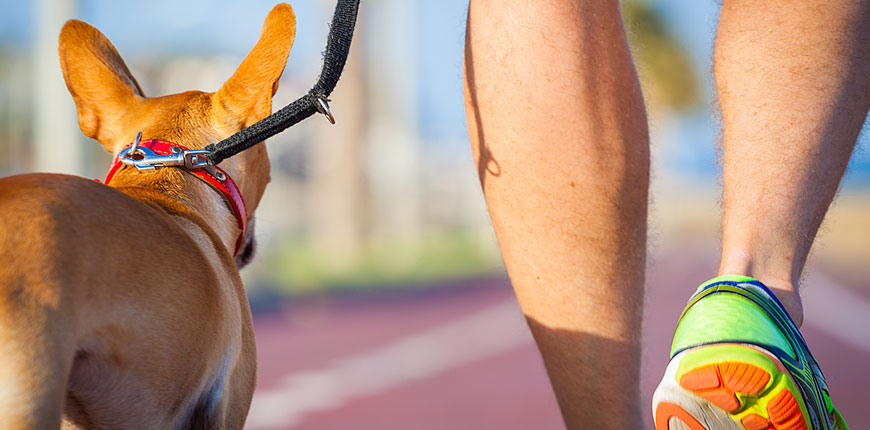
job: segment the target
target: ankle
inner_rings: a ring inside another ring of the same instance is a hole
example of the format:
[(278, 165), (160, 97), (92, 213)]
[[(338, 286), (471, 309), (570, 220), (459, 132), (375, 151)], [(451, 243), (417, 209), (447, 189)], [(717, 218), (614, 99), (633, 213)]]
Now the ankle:
[(748, 276), (757, 279), (765, 285), (775, 295), (798, 328), (802, 325), (803, 319), (803, 311), (801, 298), (798, 291), (798, 284), (789, 275), (769, 270), (765, 270), (749, 262), (732, 259), (727, 261), (724, 257), (719, 269), (719, 275), (735, 275)]
[(800, 328), (803, 321), (803, 314), (802, 301), (796, 285), (790, 283), (775, 283), (762, 277), (747, 275), (756, 278), (771, 290), (783, 306), (797, 327)]

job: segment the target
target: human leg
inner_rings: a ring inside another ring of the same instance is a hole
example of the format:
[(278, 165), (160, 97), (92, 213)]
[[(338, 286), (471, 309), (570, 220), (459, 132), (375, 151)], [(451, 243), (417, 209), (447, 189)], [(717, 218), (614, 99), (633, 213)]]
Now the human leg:
[(638, 385), (645, 254), (649, 156), (647, 124), (640, 89), (626, 41), (617, 1), (587, 0), (532, 2), (521, 0), (475, 0), (470, 2), (465, 53), (465, 87), (467, 120), (478, 171), (494, 227), (514, 289), (542, 355), (568, 428), (637, 428), (640, 424)]
[(870, 3), (853, 1), (825, 2), (815, 0), (778, 2), (728, 0), (722, 5), (714, 61), (722, 114), (724, 183), (723, 246), (719, 275), (738, 275), (717, 278), (701, 286), (683, 313), (675, 334), (670, 364), (654, 396), (653, 405), (657, 428), (690, 429), (828, 429), (844, 425), (828, 398), (823, 376), (798, 330), (803, 317), (797, 286), (812, 242), (837, 189), (870, 103)]
[(723, 4), (717, 36), (714, 64), (723, 122), (724, 204), (720, 274), (736, 274), (752, 276), (762, 281), (774, 291), (799, 327), (803, 317), (797, 286), (814, 238), (837, 189), (870, 104), (870, 3), (857, 1), (798, 1), (779, 2), (732, 0)]

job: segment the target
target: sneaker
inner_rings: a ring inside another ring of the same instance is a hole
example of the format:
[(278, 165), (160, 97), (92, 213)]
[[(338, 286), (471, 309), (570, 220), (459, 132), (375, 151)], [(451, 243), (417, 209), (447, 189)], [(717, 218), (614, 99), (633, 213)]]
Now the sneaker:
[(841, 415), (832, 405), (822, 373), (799, 331), (781, 304), (770, 290), (757, 280), (742, 276), (721, 276), (702, 284), (690, 299), (681, 316), (674, 335), (671, 351), (671, 359), (664, 376), (653, 396), (653, 412), (657, 430), (848, 430)]

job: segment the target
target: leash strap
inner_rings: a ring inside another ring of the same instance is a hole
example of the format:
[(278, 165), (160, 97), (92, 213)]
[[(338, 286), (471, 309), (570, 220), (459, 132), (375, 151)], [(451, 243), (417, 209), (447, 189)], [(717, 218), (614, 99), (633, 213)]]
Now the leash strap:
[(360, 0), (338, 0), (328, 36), (322, 71), (314, 87), (305, 95), (276, 112), (220, 142), (208, 145), (205, 149), (211, 152), (203, 155), (210, 165), (215, 166), (224, 160), (240, 152), (281, 132), (318, 112), (323, 113), (334, 124), (334, 120), (328, 108), (328, 98), (339, 80), (348, 56), (358, 12)]

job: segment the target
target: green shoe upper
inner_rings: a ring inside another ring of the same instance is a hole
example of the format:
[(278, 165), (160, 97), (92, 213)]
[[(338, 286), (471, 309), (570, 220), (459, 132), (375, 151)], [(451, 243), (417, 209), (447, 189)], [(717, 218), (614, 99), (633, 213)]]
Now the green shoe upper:
[[(830, 403), (824, 378), (818, 364), (810, 352), (801, 334), (775, 295), (759, 281), (745, 276), (721, 276), (702, 284), (690, 299), (681, 316), (676, 329), (671, 350), (672, 358), (680, 352), (693, 347), (721, 343), (740, 343), (757, 345), (776, 355), (789, 372), (799, 389), (807, 407), (812, 428), (817, 430), (846, 429), (842, 419)], [(836, 418), (837, 424), (831, 422), (832, 413)]]

